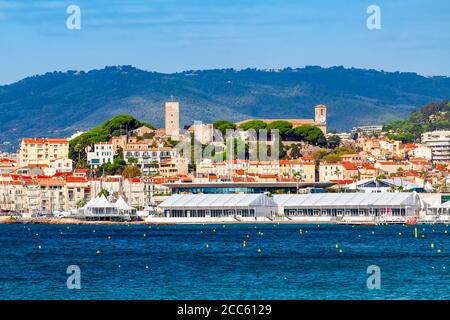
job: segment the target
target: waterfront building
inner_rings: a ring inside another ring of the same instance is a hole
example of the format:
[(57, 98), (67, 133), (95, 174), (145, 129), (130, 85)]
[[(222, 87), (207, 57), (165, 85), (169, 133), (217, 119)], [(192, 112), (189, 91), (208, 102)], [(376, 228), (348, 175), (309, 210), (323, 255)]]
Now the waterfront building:
[(93, 151), (87, 153), (87, 161), (89, 166), (94, 169), (106, 163), (112, 163), (114, 160), (114, 147), (112, 143), (106, 142), (100, 142), (96, 144), (95, 143)]
[(427, 132), (422, 135), (422, 143), (426, 146), (432, 148), (432, 158), (433, 162), (450, 161), (450, 131), (435, 131), (431, 132)]
[(270, 217), (277, 213), (277, 205), (272, 198), (264, 194), (223, 194), (219, 195), (207, 194), (198, 194), (194, 195), (173, 195), (159, 205), (163, 211), (165, 217), (189, 218), (190, 217), (231, 217), (235, 218), (258, 217)]
[(50, 166), (51, 162), (60, 158), (68, 158), (69, 152), (69, 147), (68, 140), (64, 138), (23, 138), (18, 154), (18, 167), (25, 167), (31, 165), (45, 165)]
[(421, 207), (419, 196), (415, 193), (322, 193), (319, 194), (274, 195), (274, 200), (279, 207), (279, 211), (288, 216), (319, 216), (326, 217), (361, 216), (369, 216), (378, 217), (387, 215), (401, 217), (418, 216)]
[(273, 194), (280, 193), (295, 193), (303, 189), (305, 190), (309, 188), (318, 189), (325, 189), (336, 184), (332, 182), (299, 182), (295, 181), (283, 182), (266, 182), (244, 181), (219, 181), (215, 182), (195, 182), (191, 183), (181, 182), (164, 183), (165, 186), (171, 189), (171, 194), (183, 194), (187, 193), (198, 194), (202, 193), (205, 194), (226, 194), (233, 193), (231, 194), (242, 193), (265, 193), (265, 192)]

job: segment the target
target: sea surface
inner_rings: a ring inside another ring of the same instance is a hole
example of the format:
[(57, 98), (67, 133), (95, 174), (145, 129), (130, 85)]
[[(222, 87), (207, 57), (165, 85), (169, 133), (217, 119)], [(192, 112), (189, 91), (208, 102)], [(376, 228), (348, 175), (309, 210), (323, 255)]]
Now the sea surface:
[[(450, 227), (443, 225), (418, 225), (418, 239), (414, 235), (414, 226), (283, 225), (279, 224), (147, 226), (149, 225), (15, 225), (0, 225), (0, 299), (450, 299)], [(79, 266), (81, 289), (67, 289), (67, 268), (71, 265)], [(372, 265), (380, 267), (380, 289), (367, 289), (367, 268)]]

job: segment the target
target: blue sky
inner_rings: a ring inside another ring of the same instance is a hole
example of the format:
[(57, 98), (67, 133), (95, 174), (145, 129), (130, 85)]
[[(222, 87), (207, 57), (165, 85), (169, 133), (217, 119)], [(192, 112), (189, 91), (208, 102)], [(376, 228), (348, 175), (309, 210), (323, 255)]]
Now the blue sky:
[[(390, 71), (410, 71), (425, 75), (450, 75), (450, 2), (446, 0), (390, 0), (386, 1), (372, 0), (317, 0), (313, 1), (295, 0), (278, 1), (270, 0), (132, 0), (123, 1), (107, 0), (55, 1), (43, 0), (0, 0), (0, 84), (12, 83), (27, 76), (58, 70), (87, 70), (112, 65), (130, 64), (143, 69), (162, 72), (171, 72), (194, 69), (257, 67), (262, 68), (302, 67), (307, 65), (359, 67)], [(81, 7), (81, 30), (67, 30), (66, 25), (66, 9), (71, 3)], [(367, 8), (371, 3), (381, 7), (381, 30), (368, 30), (366, 26)]]

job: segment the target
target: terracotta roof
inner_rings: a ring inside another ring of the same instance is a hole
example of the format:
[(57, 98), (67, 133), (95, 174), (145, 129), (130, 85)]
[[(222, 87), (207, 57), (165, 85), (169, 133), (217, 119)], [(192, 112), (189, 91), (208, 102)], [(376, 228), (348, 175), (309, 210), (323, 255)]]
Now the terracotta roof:
[(343, 163), (342, 161), (342, 167), (343, 165), (344, 169), (349, 170), (358, 170), (357, 166), (353, 163), (352, 162), (348, 162), (344, 161)]
[(77, 177), (69, 176), (67, 177), (66, 178), (66, 182), (69, 183), (86, 183), (89, 181), (86, 178), (82, 177)]
[(37, 143), (42, 144), (50, 143), (63, 144), (67, 144), (68, 142), (69, 141), (65, 138), (24, 138), (22, 141), (27, 144), (33, 144)]

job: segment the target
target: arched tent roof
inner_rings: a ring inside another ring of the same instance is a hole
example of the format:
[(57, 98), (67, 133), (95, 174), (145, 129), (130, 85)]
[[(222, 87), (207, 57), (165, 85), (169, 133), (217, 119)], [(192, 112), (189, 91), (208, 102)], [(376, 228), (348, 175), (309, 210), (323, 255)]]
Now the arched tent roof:
[(130, 211), (136, 209), (126, 203), (126, 202), (121, 195), (117, 201), (116, 201), (115, 205), (119, 210)]
[(112, 203), (108, 201), (104, 195), (103, 195), (100, 197), (95, 198), (93, 202), (88, 205), (86, 205), (86, 208), (113, 208), (117, 207)]

